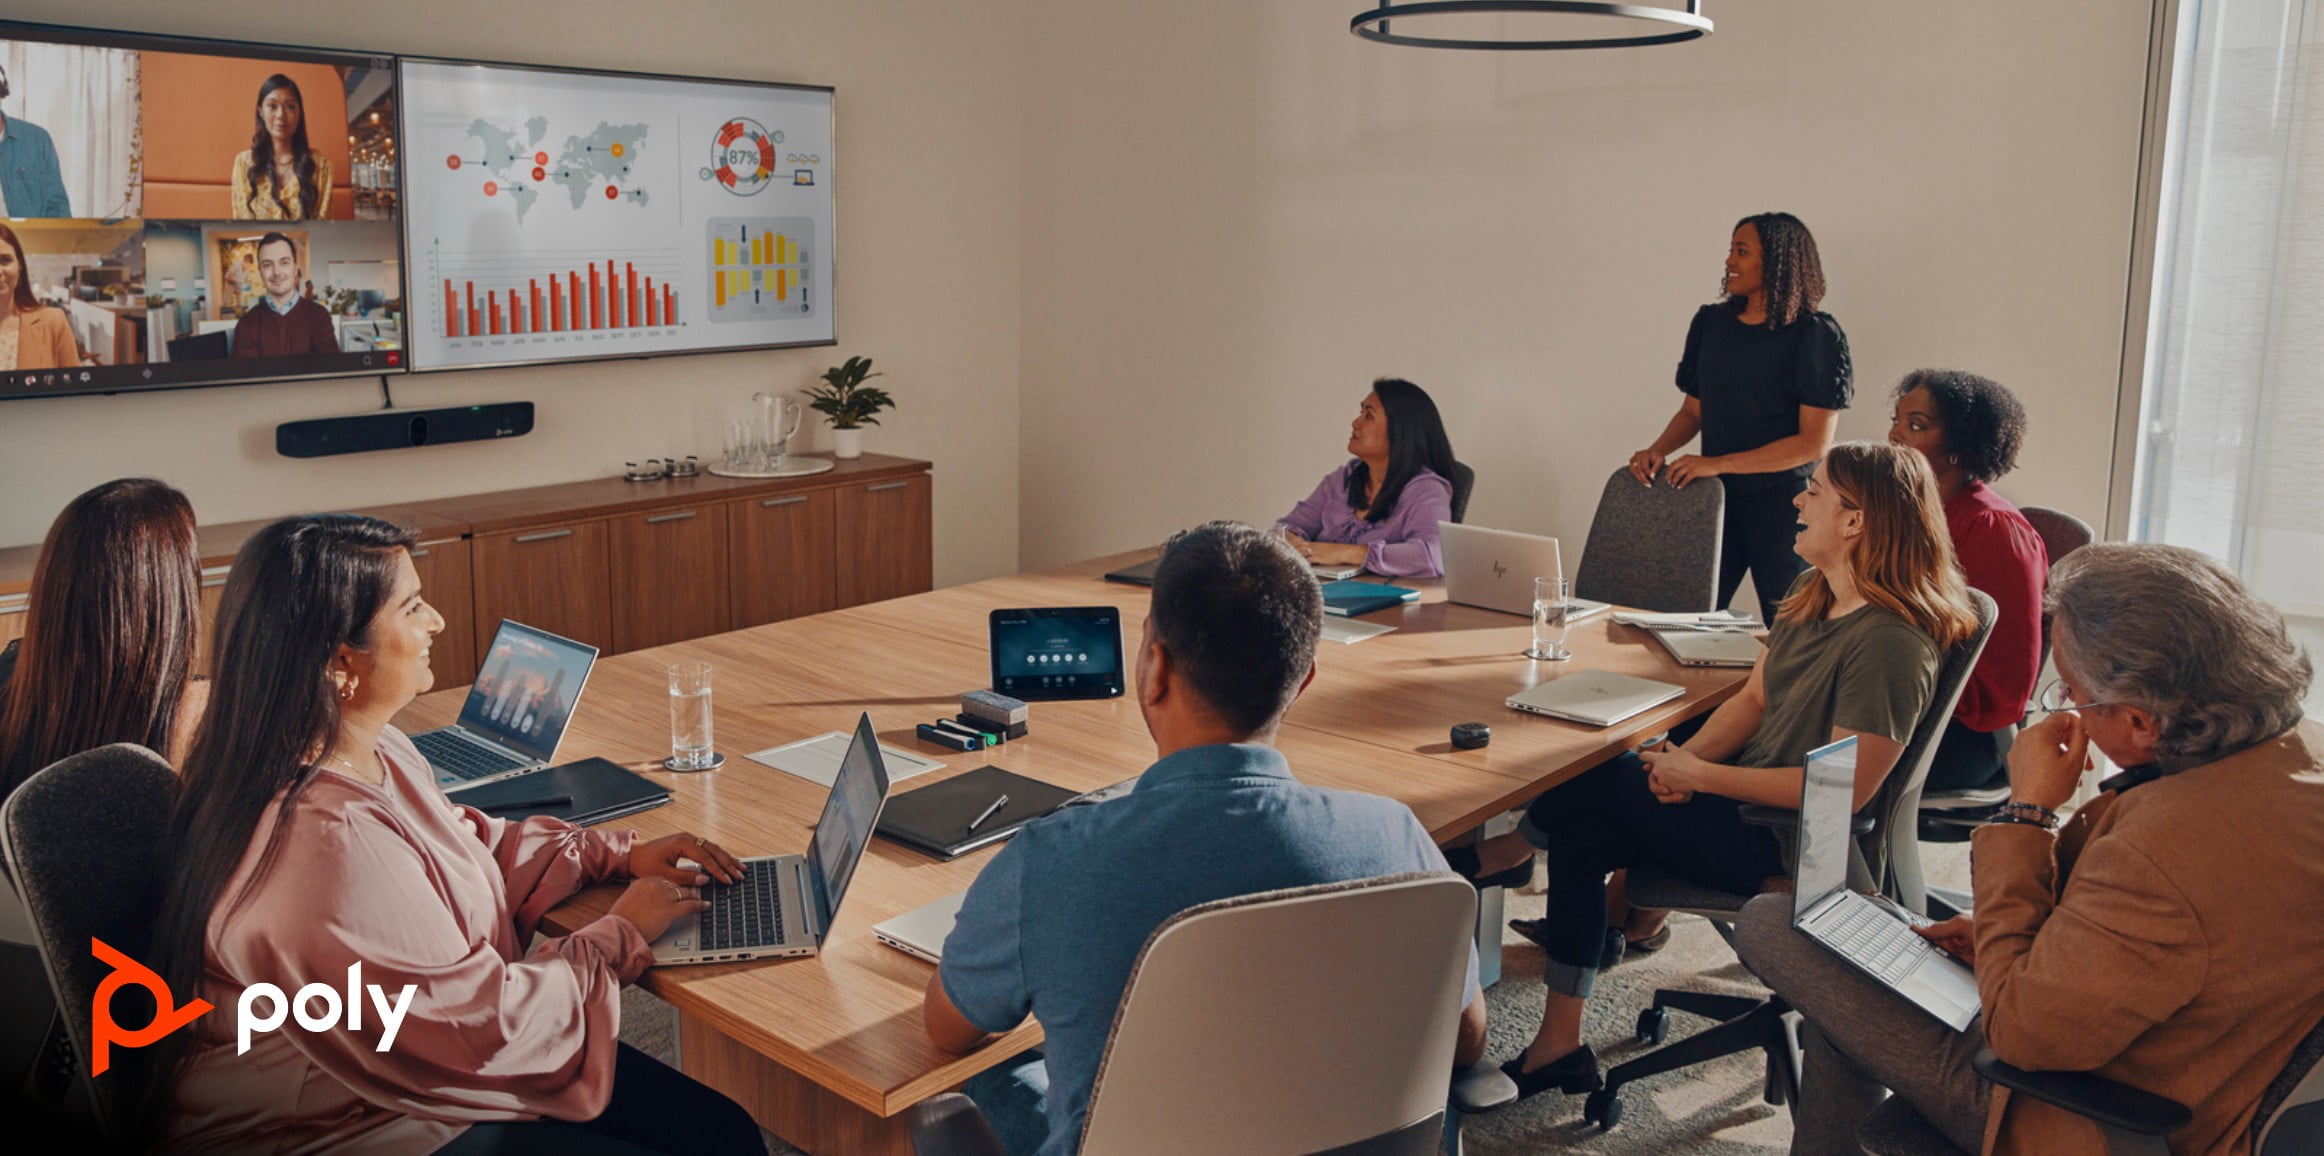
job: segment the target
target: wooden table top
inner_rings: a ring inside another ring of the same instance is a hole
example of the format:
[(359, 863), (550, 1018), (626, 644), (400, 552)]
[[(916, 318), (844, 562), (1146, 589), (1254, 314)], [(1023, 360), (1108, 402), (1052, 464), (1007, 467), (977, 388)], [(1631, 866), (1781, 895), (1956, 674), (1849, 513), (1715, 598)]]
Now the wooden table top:
[[(1147, 588), (1103, 582), (1102, 574), (1151, 550), (1007, 577), (612, 657), (598, 662), (558, 755), (564, 761), (601, 755), (673, 787), (672, 803), (622, 820), (650, 837), (690, 829), (747, 856), (804, 851), (827, 790), (748, 759), (747, 753), (851, 725), (866, 710), (883, 743), (946, 763), (900, 789), (988, 763), (1081, 791), (1141, 773), (1155, 755), (1134, 698), (1033, 704), (1029, 737), (980, 753), (947, 752), (917, 742), (915, 724), (955, 713), (961, 692), (988, 685), (986, 615), (1005, 606), (1113, 605), (1121, 608), (1125, 647), (1134, 654), (1150, 599)], [(1570, 628), (1571, 663), (1534, 663), (1519, 654), (1531, 640), (1527, 619), (1444, 602), (1441, 583), (1424, 582), (1421, 603), (1365, 616), (1398, 631), (1351, 645), (1323, 642), (1315, 682), (1289, 712), (1278, 741), (1296, 775), (1314, 785), (1374, 792), (1404, 801), (1438, 839), (1449, 839), (1734, 693), (1745, 671), (1681, 668), (1642, 632), (1614, 625), (1603, 614)], [(919, 1009), (933, 966), (876, 943), (871, 925), (968, 886), (993, 849), (943, 863), (874, 839), (821, 956), (808, 959), (651, 969), (641, 982), (659, 997), (869, 1111), (889, 1116), (1041, 1041), (1031, 1022), (969, 1057), (947, 1056), (925, 1039)], [(1536, 682), (1597, 667), (1685, 685), (1687, 696), (1603, 731), (1508, 710), (1502, 701)], [(666, 666), (684, 658), (713, 663), (716, 744), (728, 760), (720, 771), (688, 776), (659, 770), (668, 749)], [(444, 725), (456, 718), (464, 693), (446, 689), (421, 698), (396, 719), (407, 732)], [(552, 913), (551, 926), (567, 931), (603, 914), (619, 888), (595, 887)], [(1490, 723), (1494, 741), (1484, 750), (1453, 751), (1448, 727), (1467, 720)]]

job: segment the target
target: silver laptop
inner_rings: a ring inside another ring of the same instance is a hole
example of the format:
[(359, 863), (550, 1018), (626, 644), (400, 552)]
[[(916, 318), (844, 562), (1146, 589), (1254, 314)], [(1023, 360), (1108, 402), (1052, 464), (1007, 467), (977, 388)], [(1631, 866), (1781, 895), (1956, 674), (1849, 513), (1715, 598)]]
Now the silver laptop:
[(1684, 667), (1749, 667), (1755, 665), (1766, 648), (1748, 630), (1736, 628), (1661, 627), (1647, 630)]
[(939, 963), (943, 943), (953, 927), (966, 894), (965, 890), (951, 894), (875, 925), (873, 929), (876, 940), (885, 945), (931, 963)]
[[(1533, 614), (1534, 578), (1562, 575), (1559, 539), (1441, 521), (1438, 525), (1448, 601), (1529, 617)], [(1584, 599), (1569, 599), (1566, 622), (1573, 622), (1608, 609), (1608, 603)]]
[(1910, 924), (1927, 922), (1884, 901), (1852, 890), (1847, 886), (1858, 739), (1852, 736), (1807, 753), (1803, 782), (1795, 872), (1794, 926), (1889, 988), (1958, 1031), (1965, 1028), (1978, 1013), (1980, 997), (1973, 971), (1913, 931)]
[(551, 764), (598, 655), (596, 648), (508, 620), (502, 621), (457, 720), (452, 726), (410, 736), (435, 772), (438, 786), (449, 794), (541, 769)]
[(1599, 727), (1610, 726), (1656, 705), (1683, 696), (1684, 687), (1612, 672), (1593, 669), (1578, 671), (1528, 689), (1505, 700), (1509, 708)]
[(657, 964), (724, 962), (816, 954), (825, 941), (841, 902), (869, 843), (892, 786), (867, 714), (863, 714), (834, 781), (806, 854), (743, 859), (744, 877), (734, 884), (711, 884), (702, 889), (712, 908), (677, 921), (652, 947)]

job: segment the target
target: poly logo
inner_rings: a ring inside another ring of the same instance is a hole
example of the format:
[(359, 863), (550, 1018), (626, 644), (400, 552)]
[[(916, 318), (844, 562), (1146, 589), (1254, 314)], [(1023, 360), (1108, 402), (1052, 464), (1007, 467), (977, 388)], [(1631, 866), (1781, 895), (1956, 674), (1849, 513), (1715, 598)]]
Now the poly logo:
[[(115, 970), (101, 982), (92, 1000), (92, 1076), (103, 1074), (110, 1066), (110, 1048), (115, 1045), (133, 1048), (149, 1046), (212, 1010), (215, 1006), (196, 997), (179, 1008), (159, 974), (92, 936), (92, 955)], [(366, 992), (379, 1020), (382, 1035), (374, 1051), (389, 1052), (419, 985), (406, 984), (392, 1004), (380, 984), (364, 985), (359, 961), (348, 967), (344, 1002), (338, 989), (322, 983), (308, 983), (291, 996), (274, 984), (262, 982), (246, 986), (237, 1002), (237, 1055), (249, 1052), (253, 1035), (276, 1030), (293, 1017), (303, 1029), (318, 1033), (338, 1026), (344, 1009), (347, 1030), (363, 1030), (363, 997)], [(151, 991), (157, 1008), (153, 1021), (136, 1031), (123, 1030), (111, 1017), (111, 1001), (121, 987), (134, 984)], [(261, 1000), (270, 1005), (266, 1011), (257, 1010)]]

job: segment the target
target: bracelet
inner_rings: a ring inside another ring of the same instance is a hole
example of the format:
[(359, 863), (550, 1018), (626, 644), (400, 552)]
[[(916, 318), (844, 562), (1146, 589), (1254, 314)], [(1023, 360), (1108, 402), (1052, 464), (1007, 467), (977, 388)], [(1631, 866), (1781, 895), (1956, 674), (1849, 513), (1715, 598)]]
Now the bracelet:
[(1986, 821), (1985, 826), (2010, 825), (2020, 825), (2033, 827), (2046, 831), (2054, 831), (2053, 827), (2038, 820), (2011, 813), (2004, 812), (1993, 815)]
[(2059, 817), (2056, 811), (2033, 803), (2013, 801), (2002, 804), (1999, 812), (2034, 821), (2050, 829), (2055, 829), (2059, 822)]

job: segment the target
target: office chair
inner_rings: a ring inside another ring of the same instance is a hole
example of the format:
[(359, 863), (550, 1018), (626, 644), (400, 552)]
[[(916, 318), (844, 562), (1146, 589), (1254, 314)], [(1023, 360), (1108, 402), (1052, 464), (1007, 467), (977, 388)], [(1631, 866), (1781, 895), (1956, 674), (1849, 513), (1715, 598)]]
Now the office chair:
[[(1997, 1085), (2092, 1119), (2105, 1135), (2109, 1156), (2170, 1156), (2166, 1138), (2191, 1123), (2192, 1111), (2177, 1102), (2087, 1072), (2029, 1072), (2001, 1062), (1989, 1049), (1980, 1049), (1972, 1062), (1980, 1075)], [(2324, 1048), (2324, 1020), (2310, 1030), (2261, 1097), (2248, 1134), (2250, 1156), (2304, 1156), (2324, 1150)], [(1891, 1096), (1872, 1112), (1858, 1131), (1858, 1141), (1874, 1156), (1962, 1156), (1958, 1149), (1899, 1097)]]
[[(79, 1082), (96, 1135), (109, 1147), (125, 1142), (136, 1095), (120, 1066), (92, 1079), (78, 1076), (91, 1070), (91, 1010), (97, 989), (113, 968), (94, 957), (91, 940), (98, 939), (136, 959), (144, 954), (163, 879), (162, 851), (177, 781), (167, 762), (143, 747), (122, 742), (72, 756), (35, 773), (0, 806), (0, 846), (30, 914), (49, 981), (54, 989)], [(121, 1023), (143, 1024), (151, 1018), (150, 1004), (141, 1009), (123, 1009)]]
[(1705, 612), (1715, 608), (1723, 522), (1724, 490), (1719, 478), (1700, 479), (1682, 489), (1671, 486), (1666, 473), (1657, 475), (1651, 487), (1641, 486), (1626, 468), (1615, 470), (1603, 490), (1572, 585), (1573, 596), (1649, 611), (1668, 612)]
[(1451, 522), (1465, 523), (1465, 513), (1475, 485), (1475, 471), (1467, 464), (1456, 461), (1451, 464), (1451, 475), (1448, 479), (1452, 487), (1451, 506)]
[[(1476, 893), (1465, 879), (1427, 872), (1266, 892), (1199, 905), (1173, 917), (1154, 932), (1140, 953), (1117, 1012), (1085, 1120), (1080, 1150), (1093, 1156), (1127, 1153), (1329, 1153), (1333, 1156), (1436, 1156), (1447, 1135), (1447, 1084), (1474, 925)], [(913, 1107), (910, 1125), (917, 1156), (997, 1156), (1002, 1150), (983, 1116), (965, 1096), (948, 1093)], [(1482, 1063), (1462, 1074), (1473, 1106), (1481, 1110), (1515, 1100), (1515, 1085)]]
[[(1881, 893), (1918, 912), (1927, 904), (1913, 819), (1936, 746), (1992, 630), (1998, 611), (1991, 597), (1973, 589), (1968, 592), (1977, 623), (1971, 636), (1947, 651), (1940, 665), (1933, 695), (1881, 789), (1854, 819), (1855, 845), (1850, 848), (1849, 886)], [(1784, 1105), (1797, 1095), (1798, 1065), (1788, 1003), (1777, 995), (1755, 998), (1661, 988), (1638, 1017), (1636, 1033), (1640, 1042), (1661, 1045), (1668, 1034), (1668, 1009), (1687, 1011), (1722, 1021), (1707, 1030), (1609, 1069), (1601, 1089), (1584, 1102), (1584, 1119), (1611, 1130), (1621, 1118), (1620, 1088), (1623, 1084), (1755, 1048), (1767, 1053), (1766, 1102)], [(1732, 924), (1751, 896), (1717, 890), (1647, 868), (1631, 869), (1625, 890), (1632, 905), (1690, 913), (1704, 917), (1733, 946)], [(1789, 859), (1797, 821), (1797, 810), (1747, 805), (1741, 808), (1743, 820), (1775, 830)]]

